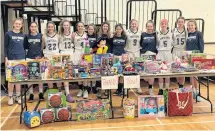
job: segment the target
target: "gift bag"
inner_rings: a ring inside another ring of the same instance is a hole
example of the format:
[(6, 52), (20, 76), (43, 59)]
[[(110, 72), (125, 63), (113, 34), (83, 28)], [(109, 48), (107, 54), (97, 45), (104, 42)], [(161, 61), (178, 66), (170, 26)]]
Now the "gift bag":
[(187, 116), (192, 115), (193, 109), (192, 98), (193, 98), (192, 96), (192, 92), (185, 92), (179, 93), (176, 91), (169, 91), (168, 94), (168, 116)]

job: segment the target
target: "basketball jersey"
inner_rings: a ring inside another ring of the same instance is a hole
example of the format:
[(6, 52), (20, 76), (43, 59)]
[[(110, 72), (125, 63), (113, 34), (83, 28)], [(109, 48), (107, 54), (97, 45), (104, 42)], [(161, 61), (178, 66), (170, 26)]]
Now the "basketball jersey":
[(60, 36), (59, 49), (61, 51), (72, 51), (73, 50), (72, 41), (72, 37), (71, 33), (67, 35), (64, 34), (61, 38)]
[(55, 34), (55, 35), (51, 37), (47, 35), (46, 37), (45, 35), (45, 52), (43, 53), (50, 54), (54, 54), (59, 53), (59, 39), (57, 34)]
[(84, 31), (84, 34), (82, 36), (80, 35), (76, 32), (75, 31), (74, 44), (73, 42), (74, 48), (74, 50), (82, 50), (85, 46), (85, 40), (87, 39), (87, 35)]
[(173, 41), (172, 36), (172, 32), (168, 30), (169, 31), (165, 34), (164, 34), (160, 32), (158, 33), (157, 38), (158, 43), (157, 44), (157, 48), (158, 52), (160, 50), (168, 51), (172, 49), (172, 45)]
[(185, 50), (186, 46), (186, 42), (187, 34), (188, 34), (185, 29), (183, 32), (179, 32), (179, 31), (176, 27), (173, 31), (173, 44), (174, 48), (181, 49), (181, 50)]
[(137, 33), (132, 32), (129, 28), (126, 32), (127, 40), (125, 49), (129, 52), (135, 52), (140, 51), (141, 47), (140, 44), (141, 36), (141, 32), (139, 31), (135, 32)]

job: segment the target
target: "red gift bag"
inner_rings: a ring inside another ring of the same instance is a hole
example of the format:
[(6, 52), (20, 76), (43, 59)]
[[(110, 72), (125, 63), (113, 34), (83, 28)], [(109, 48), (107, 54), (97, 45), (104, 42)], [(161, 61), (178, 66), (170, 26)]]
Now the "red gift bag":
[(193, 110), (192, 97), (193, 99), (192, 95), (192, 92), (184, 92), (180, 93), (172, 91), (169, 91), (168, 94), (168, 116), (187, 116), (192, 115)]

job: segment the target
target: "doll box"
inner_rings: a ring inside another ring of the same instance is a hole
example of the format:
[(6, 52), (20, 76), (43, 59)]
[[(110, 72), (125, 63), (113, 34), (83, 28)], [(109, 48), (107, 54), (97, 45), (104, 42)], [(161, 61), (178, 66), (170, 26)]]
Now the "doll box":
[(148, 95), (144, 96), (138, 96), (138, 117), (145, 117), (152, 118), (163, 117), (165, 116), (164, 107), (164, 97), (161, 95)]

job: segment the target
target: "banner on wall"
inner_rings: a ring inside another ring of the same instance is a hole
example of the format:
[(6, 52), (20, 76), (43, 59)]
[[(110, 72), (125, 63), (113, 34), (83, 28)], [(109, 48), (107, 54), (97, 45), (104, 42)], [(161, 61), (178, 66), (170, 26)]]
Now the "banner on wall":
[(101, 77), (101, 88), (104, 89), (117, 89), (118, 87), (118, 76), (104, 76), (106, 77)]
[(134, 76), (126, 76), (122, 77), (124, 78), (124, 88), (140, 88), (140, 75), (136, 75)]

